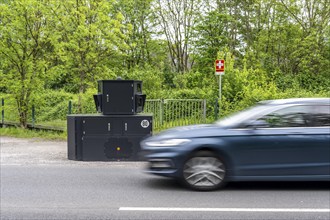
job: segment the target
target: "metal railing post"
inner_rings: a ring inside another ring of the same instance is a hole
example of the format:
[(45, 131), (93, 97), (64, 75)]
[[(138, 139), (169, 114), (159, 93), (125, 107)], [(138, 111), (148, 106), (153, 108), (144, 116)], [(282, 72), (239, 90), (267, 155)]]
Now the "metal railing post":
[(1, 112), (2, 118), (2, 124), (4, 127), (4, 119), (5, 115), (4, 112), (4, 99), (3, 97), (1, 102), (2, 108), (2, 112), (1, 110), (2, 114)]
[(164, 125), (163, 124), (164, 109), (164, 99), (161, 99), (160, 106), (160, 126)]
[(204, 99), (203, 102), (203, 123), (206, 123), (206, 99)]
[(34, 129), (35, 125), (35, 107), (36, 106), (32, 105), (32, 126)]
[(72, 102), (73, 101), (69, 100), (68, 107), (68, 114), (71, 114), (72, 112)]

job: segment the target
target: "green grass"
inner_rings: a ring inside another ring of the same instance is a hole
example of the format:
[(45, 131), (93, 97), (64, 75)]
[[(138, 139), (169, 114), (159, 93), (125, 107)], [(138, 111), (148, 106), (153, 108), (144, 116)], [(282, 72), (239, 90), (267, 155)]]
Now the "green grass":
[(193, 118), (189, 117), (191, 118), (174, 119), (176, 120), (166, 121), (162, 121), (164, 122), (160, 125), (158, 120), (156, 123), (154, 118), (154, 133), (158, 133), (164, 130), (169, 129), (174, 127), (183, 126), (193, 125), (200, 124), (209, 124), (214, 122), (214, 118), (210, 117), (205, 119), (205, 123), (202, 118)]
[(44, 131), (40, 130), (33, 130), (18, 128), (11, 127), (7, 127), (5, 128), (0, 128), (0, 136), (5, 136), (21, 138), (38, 138), (48, 140), (54, 140), (65, 141), (67, 138), (67, 133), (65, 132)]
[(66, 120), (62, 120), (58, 119), (59, 120), (48, 121), (42, 122), (38, 122), (34, 123), (37, 125), (50, 126), (48, 127), (61, 128), (66, 129), (67, 123), (67, 121)]

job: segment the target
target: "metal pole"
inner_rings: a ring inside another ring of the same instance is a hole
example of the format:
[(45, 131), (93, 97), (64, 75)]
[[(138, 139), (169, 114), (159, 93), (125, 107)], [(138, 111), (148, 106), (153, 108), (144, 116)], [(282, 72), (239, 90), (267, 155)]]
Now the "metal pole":
[(72, 112), (72, 102), (73, 101), (69, 100), (68, 107), (68, 114), (71, 114)]
[(163, 119), (164, 113), (164, 99), (161, 99), (160, 102), (160, 128), (163, 124), (163, 121), (164, 117)]
[(206, 123), (206, 99), (204, 99), (203, 102), (203, 123)]
[(222, 93), (221, 95), (222, 90), (221, 92), (222, 88), (222, 84), (221, 86), (222, 80), (222, 75), (220, 72), (219, 79), (219, 108), (218, 113), (219, 111), (219, 116), (220, 118), (221, 108), (221, 97)]
[(214, 114), (214, 120), (217, 120), (218, 118), (218, 99), (215, 99)]
[(33, 129), (35, 125), (35, 107), (36, 106), (32, 105), (32, 125)]
[(2, 104), (2, 124), (4, 127), (4, 98), (3, 97), (1, 102)]
[(221, 98), (221, 73), (219, 76), (219, 101)]

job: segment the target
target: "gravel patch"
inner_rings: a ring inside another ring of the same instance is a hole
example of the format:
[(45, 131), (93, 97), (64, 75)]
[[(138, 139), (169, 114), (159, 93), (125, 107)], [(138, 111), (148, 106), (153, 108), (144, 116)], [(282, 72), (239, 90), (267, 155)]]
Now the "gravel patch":
[(7, 137), (0, 137), (0, 149), (1, 165), (22, 165), (20, 166), (39, 165), (44, 166), (48, 165), (71, 166), (133, 166), (144, 167), (146, 162), (111, 161), (103, 162), (98, 161), (92, 162), (88, 161), (78, 161), (68, 160), (67, 155), (67, 142), (63, 141), (48, 141), (37, 139), (26, 139)]

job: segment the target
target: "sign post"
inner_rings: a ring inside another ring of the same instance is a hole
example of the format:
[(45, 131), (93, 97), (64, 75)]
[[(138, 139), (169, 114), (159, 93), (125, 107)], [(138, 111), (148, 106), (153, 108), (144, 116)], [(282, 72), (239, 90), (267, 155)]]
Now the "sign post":
[(226, 74), (225, 73), (225, 60), (223, 59), (221, 60), (216, 60), (215, 63), (215, 75), (219, 75), (219, 112), (220, 114), (221, 98), (221, 92), (222, 88), (221, 87), (222, 75)]

